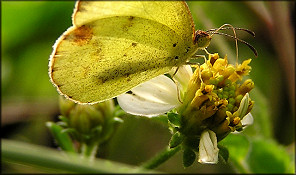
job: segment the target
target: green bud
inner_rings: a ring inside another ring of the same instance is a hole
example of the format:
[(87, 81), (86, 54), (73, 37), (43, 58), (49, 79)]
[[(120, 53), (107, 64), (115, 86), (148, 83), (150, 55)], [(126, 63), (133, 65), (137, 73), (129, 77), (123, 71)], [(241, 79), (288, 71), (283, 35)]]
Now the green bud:
[(217, 86), (218, 82), (215, 78), (210, 78), (209, 80), (209, 84), (211, 84)]
[(218, 94), (217, 94), (220, 99), (223, 99), (223, 95), (220, 93)]
[(228, 104), (227, 107), (228, 111), (232, 111), (233, 107), (234, 107), (233, 104)]
[(59, 105), (60, 111), (63, 116), (68, 116), (71, 110), (72, 109), (74, 108), (76, 104), (73, 102), (64, 98), (63, 96), (59, 96)]
[(235, 100), (236, 104), (239, 104), (241, 101), (243, 97), (243, 95), (240, 95), (236, 96)]
[(225, 86), (231, 86), (232, 82), (231, 80), (227, 79), (224, 81)]
[(204, 81), (206, 81), (210, 79), (211, 77), (212, 79), (213, 73), (211, 71), (207, 70), (203, 71), (202, 70), (201, 77), (203, 80)]
[(229, 87), (230, 89), (230, 91), (235, 91), (236, 89), (236, 85), (235, 84), (231, 84)]
[(226, 86), (222, 89), (225, 91), (229, 91), (230, 89), (230, 88)]
[(229, 97), (234, 97), (235, 95), (235, 91), (234, 90), (230, 90), (229, 93)]
[(216, 78), (218, 83), (222, 82), (224, 80), (224, 76), (222, 75), (220, 75)]
[(86, 134), (90, 134), (91, 130), (93, 127), (98, 125), (103, 122), (102, 117), (102, 115), (99, 110), (98, 112), (93, 106), (87, 105), (78, 105), (74, 108), (76, 109), (71, 110), (70, 115), (70, 127), (75, 128), (79, 133)]
[(234, 105), (235, 103), (235, 99), (233, 98), (229, 98), (228, 100), (228, 104), (230, 104)]
[(229, 93), (229, 92), (224, 90), (223, 95), (228, 97)]
[(250, 79), (248, 79), (245, 81), (244, 82), (241, 86), (240, 85), (236, 91), (236, 94), (239, 95), (239, 94), (244, 95), (248, 92), (254, 88), (254, 82)]
[(218, 93), (223, 93), (223, 89), (221, 88), (219, 88), (218, 91)]

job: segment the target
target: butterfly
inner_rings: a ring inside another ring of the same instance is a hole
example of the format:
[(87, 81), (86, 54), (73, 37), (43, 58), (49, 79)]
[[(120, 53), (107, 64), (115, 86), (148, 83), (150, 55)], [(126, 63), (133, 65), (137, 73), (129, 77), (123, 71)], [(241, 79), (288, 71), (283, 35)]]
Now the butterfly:
[(72, 18), (73, 25), (61, 35), (54, 45), (49, 64), (49, 72), (50, 80), (57, 89), (59, 93), (63, 95), (68, 99), (81, 104), (92, 104), (104, 101), (115, 97), (142, 83), (162, 74), (169, 72), (174, 67), (178, 67), (183, 65), (192, 58), (198, 49), (204, 49), (210, 44), (211, 36), (207, 33), (196, 29), (190, 11), (185, 1), (111, 1), (107, 2), (103, 1), (77, 1)]

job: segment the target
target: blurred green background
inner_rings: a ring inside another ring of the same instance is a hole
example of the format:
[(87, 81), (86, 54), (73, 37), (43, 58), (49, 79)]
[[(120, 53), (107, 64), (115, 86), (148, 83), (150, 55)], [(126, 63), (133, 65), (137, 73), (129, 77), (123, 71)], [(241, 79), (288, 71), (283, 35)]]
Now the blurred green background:
[[(45, 125), (46, 121), (56, 121), (59, 114), (58, 105), (58, 93), (49, 80), (47, 71), (49, 56), (52, 51), (52, 46), (57, 38), (71, 25), (71, 17), (75, 1), (35, 1), (1, 1), (1, 122), (2, 138), (18, 140), (48, 147), (57, 147)], [(193, 1), (188, 3), (196, 25), (196, 29), (206, 30), (212, 28), (217, 28), (226, 23), (252, 30), (257, 34), (255, 38), (243, 32), (237, 31), (239, 37), (253, 45), (258, 51), (257, 59), (248, 47), (239, 42), (239, 57), (241, 61), (249, 58), (253, 59), (251, 63), (252, 69), (250, 76), (255, 83), (255, 87), (250, 96), (256, 102), (252, 113), (255, 120), (254, 125), (247, 128), (246, 134), (254, 136), (258, 134), (275, 139), (280, 144), (294, 157), (295, 141), (295, 27), (295, 2), (263, 1), (236, 2), (230, 1)], [(141, 117), (127, 116), (123, 118), (125, 122), (118, 127), (114, 137), (99, 150), (98, 157), (133, 165), (137, 165), (153, 156), (168, 144), (170, 137), (168, 129), (157, 121)], [(216, 165), (201, 165), (196, 162), (190, 168), (184, 169), (182, 165), (182, 154), (179, 153), (158, 168), (159, 171), (179, 173), (230, 173), (235, 171), (231, 166), (220, 163)], [(235, 41), (222, 36), (215, 35), (208, 50), (212, 53), (218, 52), (222, 58), (226, 53), (231, 61), (235, 63)], [(3, 163), (1, 172), (43, 172), (42, 170), (20, 165)]]

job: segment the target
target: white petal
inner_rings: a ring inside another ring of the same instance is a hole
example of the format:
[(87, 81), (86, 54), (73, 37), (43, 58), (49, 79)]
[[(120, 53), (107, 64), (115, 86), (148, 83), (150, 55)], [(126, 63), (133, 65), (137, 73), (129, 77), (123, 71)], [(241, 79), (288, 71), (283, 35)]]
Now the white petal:
[(190, 79), (193, 74), (192, 69), (190, 65), (185, 65), (178, 67), (178, 70), (174, 76), (174, 74), (176, 70), (177, 69), (171, 69), (173, 70), (169, 73), (173, 76), (174, 80), (176, 80), (180, 85), (179, 89), (180, 88), (183, 90), (181, 91), (186, 91)]
[(252, 125), (254, 121), (253, 117), (251, 113), (249, 113), (245, 116), (244, 116), (242, 120), (241, 121), (241, 122), (243, 126), (247, 126)]
[(210, 164), (216, 164), (218, 161), (218, 154), (219, 150), (217, 146), (217, 139), (216, 135), (213, 131), (209, 130), (205, 130), (201, 135), (199, 146), (199, 160), (197, 160), (201, 163)]
[(126, 94), (123, 94), (117, 97), (118, 102), (121, 108), (126, 112), (134, 115), (138, 115), (150, 117), (156, 116), (164, 113), (167, 112), (176, 107), (176, 105), (167, 104), (163, 103), (159, 103), (151, 101), (149, 101), (136, 95), (132, 94)]
[(239, 109), (236, 111), (239, 115), (240, 118), (243, 118), (246, 114), (249, 104), (250, 98), (249, 99), (249, 95), (247, 92), (242, 99), (240, 103)]
[(132, 93), (126, 93), (121, 95), (117, 97), (118, 102), (122, 109), (128, 113), (135, 115), (147, 116), (150, 117), (159, 115), (169, 111), (174, 108), (180, 105), (178, 97), (178, 91), (175, 83), (169, 78), (163, 75), (154, 78), (148, 81), (141, 84), (135, 88), (131, 89)]
[(140, 97), (145, 99), (149, 101), (160, 103), (175, 105), (179, 105), (180, 103), (178, 97), (178, 92), (176, 84), (169, 78), (163, 75), (154, 78), (148, 81), (143, 83), (136, 87), (131, 90), (132, 92)]

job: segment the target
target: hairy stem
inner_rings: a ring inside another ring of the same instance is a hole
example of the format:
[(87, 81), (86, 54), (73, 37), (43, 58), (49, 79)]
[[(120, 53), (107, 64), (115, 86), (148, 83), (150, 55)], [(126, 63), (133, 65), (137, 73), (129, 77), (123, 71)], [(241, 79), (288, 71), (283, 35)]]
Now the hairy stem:
[(146, 169), (153, 169), (157, 167), (169, 159), (174, 155), (181, 150), (181, 145), (178, 146), (174, 148), (170, 148), (168, 147), (164, 149), (166, 150), (164, 150), (154, 157), (146, 162), (142, 164), (142, 167)]

